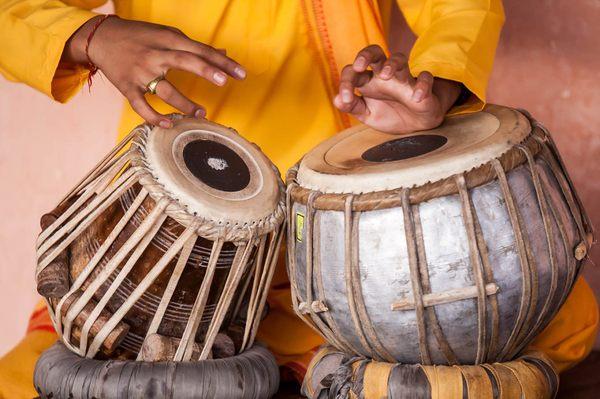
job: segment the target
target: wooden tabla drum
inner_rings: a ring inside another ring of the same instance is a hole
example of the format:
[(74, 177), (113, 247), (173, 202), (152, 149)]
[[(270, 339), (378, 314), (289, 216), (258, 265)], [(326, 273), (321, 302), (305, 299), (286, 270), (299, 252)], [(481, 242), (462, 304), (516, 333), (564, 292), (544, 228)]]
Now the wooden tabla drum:
[[(42, 218), (43, 230), (37, 242), (37, 273), (38, 291), (47, 298), (54, 326), (64, 345), (81, 357), (159, 361), (200, 361), (235, 355), (252, 347), (261, 317), (265, 311), (266, 296), (277, 260), (278, 248), (284, 233), (282, 225), (285, 219), (285, 190), (276, 168), (255, 145), (248, 142), (233, 130), (205, 120), (175, 117), (173, 129), (165, 129), (144, 125), (139, 126), (69, 193), (54, 211)], [(274, 361), (266, 368), (278, 374)], [(226, 347), (215, 350), (221, 340)]]
[(293, 290), (293, 302), (296, 312), (340, 351), (384, 361), (427, 365), (480, 364), (513, 359), (552, 319), (570, 291), (592, 241), (591, 227), (548, 131), (520, 111), (489, 104), (482, 112), (448, 117), (439, 128), (403, 136), (381, 133), (362, 125), (348, 129), (317, 146), (287, 173), (287, 195), (289, 214), (288, 266)]

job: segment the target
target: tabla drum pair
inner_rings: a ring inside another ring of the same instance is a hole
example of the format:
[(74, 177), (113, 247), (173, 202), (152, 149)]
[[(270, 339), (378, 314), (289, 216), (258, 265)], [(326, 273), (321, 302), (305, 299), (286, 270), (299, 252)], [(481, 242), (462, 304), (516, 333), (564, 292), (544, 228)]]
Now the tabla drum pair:
[[(439, 128), (402, 137), (381, 133), (362, 125), (349, 129), (315, 147), (287, 174), (288, 234), (288, 270), (292, 285), (294, 311), (341, 353), (392, 363), (431, 365), (480, 365), (513, 360), (553, 317), (569, 293), (592, 241), (592, 229), (548, 131), (523, 112), (489, 104), (482, 112), (448, 117)], [(328, 379), (338, 375), (333, 364)]]
[(176, 117), (172, 129), (154, 128), (148, 125), (140, 125), (85, 177), (52, 212), (42, 218), (42, 230), (37, 243), (38, 268), (36, 274), (39, 292), (46, 297), (53, 322), (61, 342), (42, 355), (36, 366), (34, 382), (41, 397), (109, 398), (126, 397), (182, 397), (263, 398), (274, 394), (278, 388), (279, 372), (272, 354), (254, 342), (258, 326), (265, 309), (266, 298), (284, 231), (285, 191), (277, 170), (255, 145), (248, 142), (231, 129), (204, 120)]

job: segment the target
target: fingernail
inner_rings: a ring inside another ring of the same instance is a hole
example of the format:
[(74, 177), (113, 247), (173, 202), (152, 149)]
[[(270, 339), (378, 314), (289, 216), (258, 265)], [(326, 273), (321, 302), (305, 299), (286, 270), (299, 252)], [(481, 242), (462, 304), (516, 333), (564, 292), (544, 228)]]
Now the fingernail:
[(159, 122), (159, 126), (163, 128), (167, 128), (167, 129), (172, 127), (172, 122), (169, 120), (162, 120)]
[(391, 68), (390, 66), (386, 66), (382, 69), (381, 73), (382, 77), (384, 77), (386, 78), (391, 76)]
[(366, 60), (365, 58), (361, 56), (356, 59), (354, 64), (356, 68), (362, 69), (366, 68)]
[(196, 110), (194, 114), (195, 118), (200, 119), (205, 117), (206, 115), (206, 111), (204, 109), (200, 108)]
[(234, 70), (234, 72), (239, 78), (244, 79), (246, 76), (246, 72), (243, 68), (239, 67), (236, 67)]
[(342, 98), (338, 93), (333, 99), (333, 106), (334, 104), (336, 108), (340, 108), (345, 104), (342, 102)]
[(353, 96), (351, 92), (347, 90), (343, 90), (342, 93), (342, 101), (345, 103), (350, 103), (352, 100)]
[(215, 72), (217, 73), (214, 73), (213, 78), (216, 83), (220, 85), (223, 85), (226, 81), (226, 77), (223, 73), (219, 72)]
[(423, 90), (419, 89), (415, 90), (412, 96), (412, 100), (416, 102), (420, 102), (423, 98), (424, 94)]

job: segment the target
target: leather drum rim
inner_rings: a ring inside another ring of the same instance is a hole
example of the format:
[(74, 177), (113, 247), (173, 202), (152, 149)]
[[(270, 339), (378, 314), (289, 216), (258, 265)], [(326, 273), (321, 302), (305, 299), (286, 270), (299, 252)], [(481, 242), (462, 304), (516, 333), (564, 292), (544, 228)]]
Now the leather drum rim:
[[(214, 220), (226, 226), (252, 227), (259, 221), (272, 217), (274, 213), (279, 214), (279, 210), (283, 205), (283, 192), (278, 170), (257, 146), (247, 141), (234, 130), (210, 121), (184, 117), (174, 119), (172, 128), (148, 127), (133, 140), (140, 150), (140, 159), (133, 159), (133, 164), (149, 172), (148, 179), (143, 179), (142, 183), (146, 186), (151, 185), (158, 190), (148, 190), (157, 202), (164, 196), (175, 200), (187, 214), (209, 220)], [(239, 191), (231, 192), (221, 191), (208, 186), (195, 177), (182, 163), (181, 152), (186, 143), (198, 139), (207, 139), (224, 145), (235, 152), (248, 166), (250, 177), (248, 186)]]
[(237, 398), (250, 399), (271, 397), (277, 392), (279, 384), (279, 370), (273, 355), (263, 345), (256, 345), (242, 353), (228, 358), (189, 362), (152, 362), (90, 359), (81, 357), (66, 348), (61, 342), (57, 342), (40, 356), (36, 364), (33, 377), (34, 386), (41, 398), (60, 398), (87, 399), (98, 398), (113, 399), (122, 398), (123, 392), (127, 392), (127, 397), (162, 398), (166, 397), (181, 398), (211, 397), (216, 398)]
[[(314, 200), (314, 209), (343, 211), (347, 197), (352, 196), (352, 211), (364, 211), (396, 207), (401, 205), (401, 192), (406, 188), (410, 189), (410, 203), (415, 204), (434, 198), (457, 193), (456, 183), (452, 176), (463, 172), (468, 189), (474, 187), (485, 184), (495, 179), (496, 175), (491, 164), (491, 159), (499, 159), (503, 169), (507, 172), (526, 162), (526, 158), (521, 150), (516, 147), (517, 143), (527, 147), (534, 157), (541, 150), (541, 146), (534, 136), (545, 140), (545, 133), (537, 126), (532, 129), (528, 118), (520, 112), (510, 108), (494, 105), (487, 105), (483, 112), (492, 113), (505, 116), (510, 115), (514, 123), (513, 128), (508, 130), (513, 131), (518, 127), (523, 130), (517, 134), (510, 133), (512, 138), (505, 141), (503, 145), (497, 144), (491, 152), (487, 150), (488, 160), (482, 161), (481, 157), (477, 157), (472, 168), (452, 173), (450, 169), (445, 169), (443, 174), (439, 174), (437, 180), (427, 181), (421, 184), (412, 184), (407, 187), (399, 186), (384, 190), (357, 193), (347, 192), (339, 192), (333, 193), (325, 187), (318, 189), (306, 187), (306, 177), (307, 163), (315, 162), (315, 157), (306, 161), (312, 152), (308, 154), (297, 164), (288, 170), (286, 180), (291, 199), (295, 202), (306, 204), (311, 193), (317, 192), (318, 196)], [(324, 142), (313, 150), (323, 154), (323, 148), (330, 146), (330, 139)], [(354, 134), (358, 131), (356, 127), (339, 134)], [(433, 131), (419, 131), (417, 135), (431, 134)], [(469, 118), (469, 115), (448, 117), (448, 120), (459, 117)], [(442, 148), (431, 153), (439, 152)], [(372, 180), (377, 178), (372, 176)]]
[[(327, 193), (348, 194), (361, 194), (366, 192), (381, 191), (403, 187), (409, 188), (440, 180), (475, 168), (503, 154), (526, 137), (531, 129), (526, 117), (513, 109), (490, 105), (480, 112), (447, 117), (442, 125), (434, 129), (416, 132), (408, 135), (396, 135), (379, 132), (362, 124), (345, 130), (320, 144), (303, 157), (299, 166), (298, 183), (303, 187)], [(383, 143), (390, 144), (396, 140), (410, 138), (414, 140), (425, 137), (437, 137), (447, 140), (441, 147), (404, 159), (385, 162), (376, 162), (365, 159), (366, 153)]]

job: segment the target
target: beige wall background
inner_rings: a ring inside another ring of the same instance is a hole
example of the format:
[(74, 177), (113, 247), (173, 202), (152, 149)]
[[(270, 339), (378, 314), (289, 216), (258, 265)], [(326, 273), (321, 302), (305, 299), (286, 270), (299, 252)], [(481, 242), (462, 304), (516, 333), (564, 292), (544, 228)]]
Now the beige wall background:
[[(39, 228), (39, 216), (50, 209), (60, 198), (114, 143), (121, 105), (120, 95), (106, 80), (96, 79), (90, 94), (86, 88), (67, 105), (56, 104), (25, 86), (0, 79), (0, 321), (0, 355), (20, 340), (25, 331), (31, 309), (38, 299), (34, 285), (34, 247)], [(505, 0), (507, 18), (489, 91), (489, 101), (527, 109), (552, 131), (580, 194), (596, 226), (600, 226), (600, 89), (599, 79), (600, 63), (600, 0), (544, 1), (529, 1)], [(600, 274), (594, 265), (588, 264), (585, 274), (600, 296)], [(398, 21), (397, 32), (403, 38), (398, 47), (407, 49), (413, 36)], [(592, 260), (600, 266), (600, 245), (592, 251)]]

